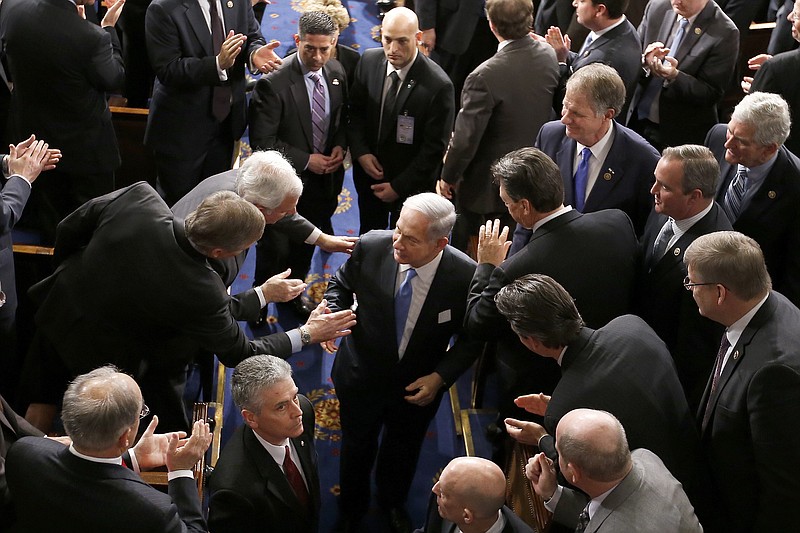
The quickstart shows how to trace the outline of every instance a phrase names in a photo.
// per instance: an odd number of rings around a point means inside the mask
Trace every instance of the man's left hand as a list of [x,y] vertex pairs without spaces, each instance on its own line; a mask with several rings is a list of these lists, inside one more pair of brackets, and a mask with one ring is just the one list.
[[500,232],[500,223],[499,219],[495,219],[493,223],[490,219],[485,225],[480,225],[478,236],[477,258],[478,264],[488,263],[497,267],[504,261],[512,242],[508,240],[509,228],[507,225]]
[[351,254],[355,245],[359,239],[358,237],[354,237],[336,236],[322,233],[314,244],[326,252],[332,253],[337,252]]
[[542,436],[547,434],[546,430],[540,425],[534,422],[528,421],[523,421],[507,417],[504,421],[507,433],[513,438],[522,444],[537,445]]
[[166,463],[166,458],[170,436],[175,435],[178,440],[185,439],[186,433],[182,431],[162,434],[156,434],[154,433],[159,421],[157,415],[154,415],[151,421],[137,443],[132,449],[140,469],[144,471],[164,466]]
[[383,183],[378,183],[371,186],[373,193],[377,198],[386,203],[390,203],[396,201],[399,197],[388,181]]
[[439,374],[435,372],[419,378],[406,387],[405,390],[409,392],[417,391],[414,395],[405,396],[406,401],[417,406],[424,406],[430,404],[435,398],[439,390],[444,384],[443,380]]
[[274,40],[261,47],[254,52],[251,59],[253,65],[255,69],[263,73],[268,73],[278,69],[282,62],[281,58],[273,51],[280,45],[280,42]]

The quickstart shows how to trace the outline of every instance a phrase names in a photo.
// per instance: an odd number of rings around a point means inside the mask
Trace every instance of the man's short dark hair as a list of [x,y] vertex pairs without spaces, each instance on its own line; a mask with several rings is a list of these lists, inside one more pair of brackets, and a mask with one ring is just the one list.
[[308,35],[315,35],[334,36],[338,31],[338,27],[331,17],[324,13],[317,11],[311,11],[302,14],[299,19],[298,24],[298,33],[301,40]]
[[689,144],[665,148],[661,154],[664,159],[682,162],[683,174],[682,186],[684,194],[688,194],[695,189],[699,189],[704,198],[713,198],[716,193],[716,186],[720,171],[718,162],[708,147]]
[[559,208],[564,202],[564,188],[560,170],[549,156],[537,148],[527,147],[510,152],[496,161],[492,166],[490,171],[495,183],[502,186],[508,196],[515,201],[527,199],[535,210],[541,213],[549,212]]
[[610,19],[619,19],[625,12],[629,5],[629,0],[592,0],[593,5],[605,5]]
[[531,29],[533,21],[533,5],[531,0],[486,0],[485,9],[488,18],[494,26],[498,34],[505,39],[518,39],[527,36]]
[[520,335],[536,339],[549,348],[556,348],[568,345],[575,340],[584,323],[569,293],[551,277],[540,274],[530,274],[521,277],[502,288],[494,298],[498,310],[509,322],[513,331]]

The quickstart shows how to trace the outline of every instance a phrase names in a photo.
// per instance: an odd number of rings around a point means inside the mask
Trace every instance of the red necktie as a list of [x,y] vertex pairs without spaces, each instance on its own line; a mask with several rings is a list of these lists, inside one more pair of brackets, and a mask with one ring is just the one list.
[[304,482],[302,476],[294,462],[292,460],[290,454],[290,449],[287,444],[285,447],[285,456],[283,464],[284,471],[288,481],[301,504],[305,507],[309,507],[310,499],[308,491]]

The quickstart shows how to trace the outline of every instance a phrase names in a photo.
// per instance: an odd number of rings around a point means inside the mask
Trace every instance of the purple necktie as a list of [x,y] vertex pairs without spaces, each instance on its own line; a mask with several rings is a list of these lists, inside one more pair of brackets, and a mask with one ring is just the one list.
[[317,72],[310,72],[309,77],[314,83],[312,106],[313,146],[315,153],[324,153],[325,149],[326,133],[324,128],[325,114],[325,106],[326,102],[321,73]]

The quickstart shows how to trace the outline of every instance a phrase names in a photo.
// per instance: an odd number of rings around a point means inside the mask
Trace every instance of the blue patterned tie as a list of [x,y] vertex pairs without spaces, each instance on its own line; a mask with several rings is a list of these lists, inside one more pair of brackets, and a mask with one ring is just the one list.
[[395,299],[395,320],[397,344],[399,348],[402,339],[406,323],[413,294],[413,290],[411,281],[417,274],[415,269],[411,268],[406,271],[406,276],[397,293]]
[[736,221],[741,211],[743,200],[749,186],[749,180],[747,174],[747,170],[743,165],[738,165],[737,174],[731,182],[725,196],[723,207],[731,223]]
[[[646,87],[640,99],[637,109],[637,115],[640,120],[648,119],[652,105],[664,84],[664,79],[653,77]],[[671,43],[667,57],[674,57],[680,46],[687,27],[689,23],[688,19],[681,17],[678,29]]]
[[322,78],[319,72],[310,72],[309,77],[314,83],[312,107],[313,146],[315,153],[324,153],[326,137],[324,125],[325,119],[325,94],[322,85]]
[[592,154],[590,148],[586,147],[581,152],[582,157],[574,177],[575,191],[575,207],[579,212],[583,212],[585,204],[586,192],[587,183],[588,183],[589,160]]

